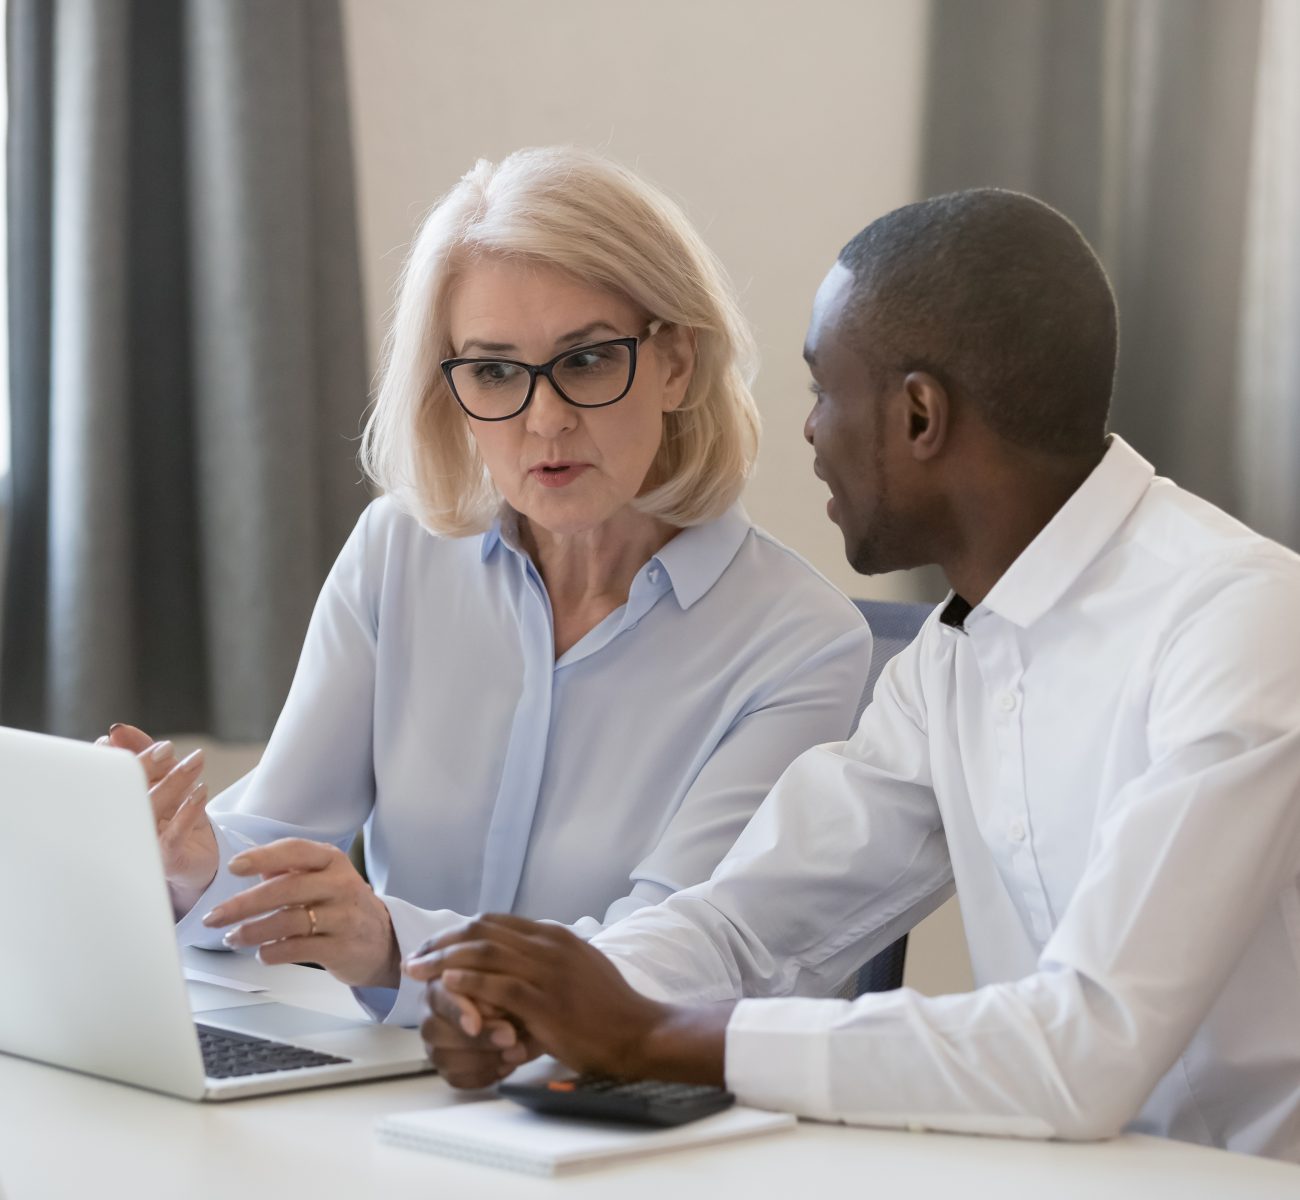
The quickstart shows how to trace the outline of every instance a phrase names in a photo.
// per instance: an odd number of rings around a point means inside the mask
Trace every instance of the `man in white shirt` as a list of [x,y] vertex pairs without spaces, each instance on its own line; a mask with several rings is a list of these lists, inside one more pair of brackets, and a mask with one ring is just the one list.
[[[485,916],[436,942],[407,968],[430,983],[425,1037],[452,1082],[479,1085],[541,1049],[582,1070],[725,1084],[744,1102],[831,1121],[1085,1140],[1127,1129],[1300,1160],[1300,737],[1300,559],[1167,481],[1105,426],[1117,344],[1113,297],[1097,259],[1066,219],[1030,198],[984,189],[914,204],[881,218],[848,244],[818,292],[805,351],[818,399],[805,427],[851,562],[864,573],[938,562],[954,592],[886,670],[852,740],[808,750],[787,770],[711,879],[582,942],[559,927]],[[823,999],[860,964],[939,904],[956,881],[978,989],[931,999],[908,989],[847,1000]],[[513,1021],[481,1021],[498,1009]]]

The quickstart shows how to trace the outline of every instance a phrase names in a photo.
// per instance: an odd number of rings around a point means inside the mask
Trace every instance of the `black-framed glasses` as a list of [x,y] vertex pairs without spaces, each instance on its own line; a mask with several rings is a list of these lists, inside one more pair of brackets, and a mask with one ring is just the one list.
[[654,319],[640,336],[618,338],[567,349],[542,365],[500,358],[450,358],[439,364],[455,399],[468,416],[479,421],[502,421],[517,416],[527,408],[534,397],[538,376],[544,376],[562,399],[577,408],[600,408],[619,402],[630,390],[635,376],[639,344],[653,337],[665,323]]

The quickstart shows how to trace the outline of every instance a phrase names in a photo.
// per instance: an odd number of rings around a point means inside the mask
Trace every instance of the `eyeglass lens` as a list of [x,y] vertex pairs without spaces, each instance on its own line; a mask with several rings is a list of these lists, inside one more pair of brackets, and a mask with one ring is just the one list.
[[[553,378],[560,391],[575,405],[599,406],[617,399],[629,387],[632,358],[628,344],[606,343],[580,349],[560,359],[552,368]],[[530,374],[523,366],[503,360],[477,360],[458,364],[451,371],[451,381],[461,402],[473,415],[489,419],[513,415],[523,404],[528,393]]]

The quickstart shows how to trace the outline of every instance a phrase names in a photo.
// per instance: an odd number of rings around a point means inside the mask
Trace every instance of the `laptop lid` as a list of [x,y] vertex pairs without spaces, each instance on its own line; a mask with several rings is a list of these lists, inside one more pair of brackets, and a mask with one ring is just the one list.
[[194,1099],[204,1095],[204,1071],[186,993],[143,768],[129,752],[0,727],[0,913],[0,963],[4,963],[0,999],[0,1051]]

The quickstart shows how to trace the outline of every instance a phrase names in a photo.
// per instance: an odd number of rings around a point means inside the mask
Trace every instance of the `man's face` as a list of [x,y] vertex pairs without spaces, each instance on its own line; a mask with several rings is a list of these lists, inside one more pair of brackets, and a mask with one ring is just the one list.
[[853,280],[851,273],[837,262],[825,278],[816,295],[803,355],[810,367],[815,403],[805,423],[804,435],[815,450],[814,471],[831,489],[827,515],[841,527],[848,561],[858,573],[871,575],[913,564],[906,548],[900,542],[896,507],[899,497],[890,494],[884,394],[863,358],[863,330],[847,331],[844,320]]

